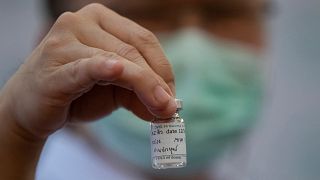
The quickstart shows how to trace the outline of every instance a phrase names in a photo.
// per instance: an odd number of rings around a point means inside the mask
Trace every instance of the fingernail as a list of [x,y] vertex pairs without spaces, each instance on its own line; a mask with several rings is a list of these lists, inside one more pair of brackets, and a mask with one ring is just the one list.
[[171,98],[171,96],[159,85],[157,86],[156,87],[154,91],[154,94],[155,98],[159,103],[163,104],[168,102]]

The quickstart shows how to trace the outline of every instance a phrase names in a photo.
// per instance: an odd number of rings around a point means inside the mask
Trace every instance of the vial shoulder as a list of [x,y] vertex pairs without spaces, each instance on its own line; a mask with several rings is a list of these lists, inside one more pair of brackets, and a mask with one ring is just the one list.
[[180,122],[184,122],[183,118],[177,113],[176,113],[171,117],[171,121]]
[[155,119],[150,122],[152,123],[175,123],[173,122],[180,123],[184,123],[184,119],[182,118],[178,115],[176,115],[172,116],[173,117],[167,119],[163,119],[155,118]]

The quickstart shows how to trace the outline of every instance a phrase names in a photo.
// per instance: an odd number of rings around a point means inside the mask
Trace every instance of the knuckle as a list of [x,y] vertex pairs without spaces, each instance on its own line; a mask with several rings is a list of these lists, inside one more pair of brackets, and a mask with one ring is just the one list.
[[139,68],[139,69],[135,75],[136,76],[134,76],[136,81],[139,82],[143,82],[145,77],[146,77],[147,72],[146,71],[145,69],[141,68]]
[[94,48],[90,48],[88,53],[92,55],[93,56],[97,56],[106,54],[106,51],[102,50],[103,49]]
[[[77,88],[81,89],[85,89],[86,87],[87,86],[83,84],[79,79],[79,74],[83,72],[80,72],[81,60],[78,60],[71,64],[71,67],[69,73],[70,73],[69,76],[71,83],[72,84],[76,86]],[[91,77],[87,77],[90,78],[91,80]]]
[[111,52],[105,52],[101,54],[103,56],[108,59],[119,60],[120,59],[119,55],[115,54],[117,53]]
[[44,50],[47,51],[52,51],[61,47],[64,45],[64,41],[65,41],[63,37],[58,35],[53,35],[49,37],[46,41],[44,45]]
[[120,45],[120,46],[117,51],[117,52],[120,56],[136,59],[140,57],[141,57],[141,56],[138,50],[134,47],[130,45],[124,44],[122,45]]
[[74,78],[78,76],[79,72],[80,60],[76,61],[75,62],[71,64],[71,67],[69,73],[70,71],[70,77]]
[[163,56],[156,59],[156,73],[157,71],[159,75],[167,82],[174,82],[174,75],[173,71],[172,66],[165,56]]
[[158,44],[158,41],[155,35],[150,31],[146,29],[141,29],[136,35],[136,36],[138,40],[139,41],[144,44],[149,45],[153,45]]
[[99,3],[92,3],[88,5],[84,8],[90,11],[96,12],[97,11],[101,11],[105,9],[105,6]]
[[166,57],[161,57],[158,61],[158,66],[162,69],[166,70],[167,69],[171,69],[172,68],[170,62],[168,61]]
[[67,25],[71,23],[73,23],[77,20],[78,16],[76,13],[69,12],[65,12],[59,16],[56,22],[56,25]]
[[145,82],[146,80],[147,78],[149,82],[155,81],[159,81],[157,80],[156,80],[149,70],[143,68],[139,68],[139,69],[135,75],[134,76],[135,81],[138,82]]
[[163,61],[158,64],[159,70],[162,74],[163,71],[163,75],[161,76],[168,77],[173,77],[173,73],[174,75],[171,64],[167,61]]

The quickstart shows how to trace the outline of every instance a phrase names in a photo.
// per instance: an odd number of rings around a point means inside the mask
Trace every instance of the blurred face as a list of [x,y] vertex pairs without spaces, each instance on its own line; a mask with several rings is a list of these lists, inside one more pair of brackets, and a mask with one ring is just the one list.
[[268,8],[267,0],[163,0],[159,1],[141,0],[131,1],[129,2],[125,0],[100,0],[96,1],[90,0],[80,0],[78,1],[65,1],[61,2],[62,9],[67,10],[76,10],[89,3],[96,2],[101,3],[114,10],[120,14],[133,20],[155,33],[171,33],[178,30],[189,27],[193,27],[200,28],[214,35],[223,39],[235,41],[245,44],[257,50],[263,48],[264,44],[264,36],[263,27],[264,21]]

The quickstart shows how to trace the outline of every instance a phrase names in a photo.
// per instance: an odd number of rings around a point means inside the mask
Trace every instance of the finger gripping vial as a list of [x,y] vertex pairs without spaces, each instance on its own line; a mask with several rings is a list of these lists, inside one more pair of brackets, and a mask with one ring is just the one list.
[[184,120],[180,117],[178,113],[182,108],[182,100],[176,99],[177,106],[177,110],[175,114],[171,118],[166,120],[162,119],[155,118],[150,124],[151,128],[150,137],[151,149],[152,167],[156,169],[178,168],[185,167],[187,163],[186,144],[185,129]]

